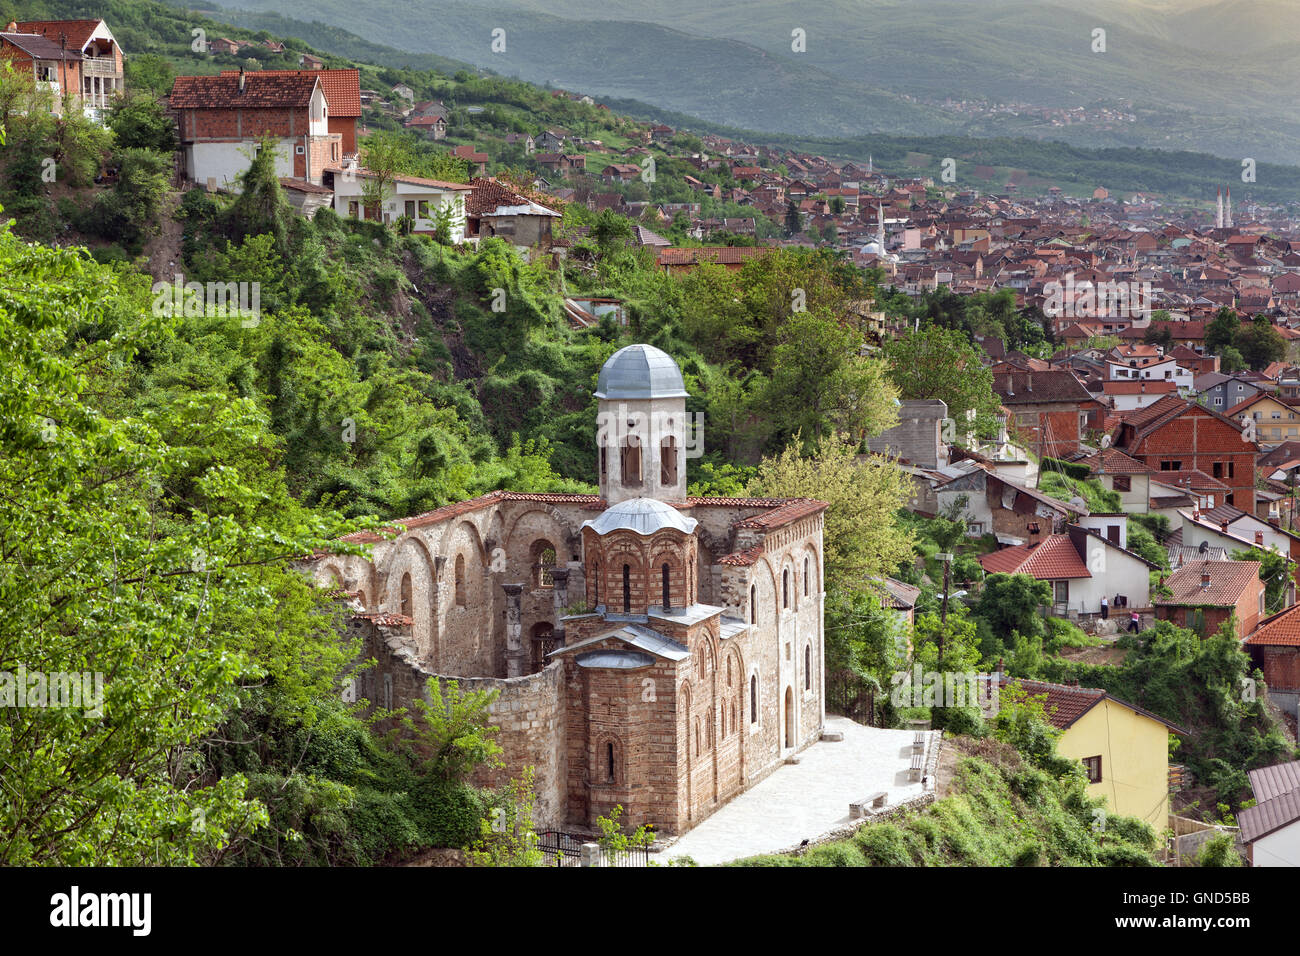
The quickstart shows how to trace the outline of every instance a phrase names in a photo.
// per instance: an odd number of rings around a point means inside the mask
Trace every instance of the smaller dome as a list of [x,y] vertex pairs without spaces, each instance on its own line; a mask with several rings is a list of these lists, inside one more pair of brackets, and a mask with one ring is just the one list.
[[623,501],[606,509],[598,518],[584,522],[583,527],[590,527],[599,535],[603,536],[617,530],[630,530],[639,535],[649,536],[664,528],[672,528],[687,534],[692,534],[698,522],[681,514],[676,508],[654,499],[640,497]]
[[644,344],[635,344],[620,349],[609,358],[600,370],[595,396],[602,400],[675,398],[688,397],[679,367],[672,357],[658,348]]

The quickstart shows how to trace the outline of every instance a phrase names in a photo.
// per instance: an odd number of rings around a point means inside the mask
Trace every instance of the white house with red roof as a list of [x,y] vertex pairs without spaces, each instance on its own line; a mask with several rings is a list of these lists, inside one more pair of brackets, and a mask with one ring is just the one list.
[[334,190],[334,210],[339,216],[373,220],[391,224],[404,216],[412,222],[412,232],[431,235],[436,232],[439,217],[444,209],[450,213],[451,241],[456,244],[464,241],[466,222],[465,201],[471,190],[469,185],[400,174],[392,177],[378,206],[367,205],[365,193],[367,183],[374,179],[374,173],[350,163],[347,167],[332,167],[327,175]]
[[122,51],[111,31],[102,19],[80,19],[76,20],[9,21],[0,35],[0,60],[8,60],[18,71],[29,71],[38,85],[46,88],[56,95],[54,110],[58,116],[62,108],[60,100],[69,96],[81,104],[83,111],[94,119],[100,120],[112,97],[124,91],[124,67]]
[[1052,585],[1054,614],[1099,614],[1102,597],[1106,598],[1111,608],[1122,607],[1147,608],[1150,602],[1149,574],[1156,566],[1109,539],[1104,532],[1074,524],[1067,526],[1064,533],[1049,535],[1039,541],[1002,549],[980,556],[979,561],[986,573],[1025,574]]

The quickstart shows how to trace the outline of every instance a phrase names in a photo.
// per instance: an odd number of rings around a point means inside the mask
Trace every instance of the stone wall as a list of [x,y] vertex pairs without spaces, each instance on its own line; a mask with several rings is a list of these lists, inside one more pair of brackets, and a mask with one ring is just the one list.
[[[498,787],[519,776],[525,767],[534,766],[536,800],[534,822],[538,829],[561,828],[565,822],[564,763],[563,664],[554,663],[537,673],[510,679],[465,677],[437,674],[422,665],[411,645],[410,625],[385,623],[389,618],[353,617],[348,635],[362,640],[361,660],[373,657],[378,665],[360,672],[354,692],[376,707],[409,707],[417,697],[428,700],[426,682],[430,677],[457,682],[461,692],[495,690],[499,695],[490,707],[492,724],[501,728],[495,738],[503,751],[501,769],[479,768],[471,782],[483,787]],[[379,729],[389,729],[393,722],[380,722]]]

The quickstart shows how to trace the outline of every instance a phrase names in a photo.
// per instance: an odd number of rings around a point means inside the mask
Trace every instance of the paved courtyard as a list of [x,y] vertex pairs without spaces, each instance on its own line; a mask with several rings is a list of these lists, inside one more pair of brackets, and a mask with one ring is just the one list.
[[889,804],[896,804],[922,793],[922,783],[909,781],[913,731],[863,727],[846,718],[827,716],[825,730],[842,732],[843,741],[820,741],[801,753],[801,763],[781,766],[758,785],[731,801],[655,858],[662,863],[679,856],[689,856],[704,866],[793,847],[849,822],[849,804],[876,792],[887,791]]

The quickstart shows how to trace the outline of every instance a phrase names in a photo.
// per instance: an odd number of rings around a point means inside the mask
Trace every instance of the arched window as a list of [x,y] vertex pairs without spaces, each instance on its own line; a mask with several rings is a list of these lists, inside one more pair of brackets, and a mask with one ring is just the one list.
[[662,440],[660,451],[660,485],[666,488],[676,485],[678,478],[678,452],[675,437],[669,436]]
[[546,666],[547,661],[546,656],[555,649],[554,630],[553,625],[548,622],[539,622],[533,626],[531,636],[531,648],[532,672],[538,672]]
[[410,574],[406,573],[402,578],[400,588],[400,613],[404,615],[411,616],[413,607],[412,594],[412,586]]
[[532,545],[532,563],[535,588],[550,588],[554,586],[553,574],[556,564],[556,550],[547,540],[539,540]]
[[756,589],[756,585],[751,585],[750,598],[751,624],[757,624],[757,612]]
[[701,728],[698,716],[695,720],[695,755],[700,757],[701,749]]
[[782,605],[783,609],[788,609],[790,605],[789,602],[789,569],[785,568],[782,574]]
[[611,784],[616,783],[615,764],[615,748],[613,742],[607,742],[606,762],[607,764],[607,782]]
[[805,659],[804,663],[805,669],[805,690],[811,690],[811,648],[809,643],[805,648]]
[[627,443],[622,446],[621,453],[621,482],[624,487],[639,487],[642,483],[642,473],[641,448],[639,444],[639,439],[635,436],[629,436]]
[[809,596],[809,591],[810,563],[809,558],[805,555],[803,566],[803,592],[804,596]]
[[727,685],[732,686],[732,658],[729,656],[727,660],[726,672],[727,676]]
[[758,692],[757,675],[752,675],[750,687],[751,711],[751,723],[756,723],[758,719]]
[[454,575],[455,591],[455,604],[459,607],[465,607],[467,603],[466,595],[465,574],[465,564],[463,555],[458,554],[456,558]]
[[631,613],[630,578],[630,565],[624,563],[622,571],[623,597],[623,613]]
[[662,576],[662,605],[665,610],[671,607],[670,584],[670,569],[668,563],[664,563],[661,568]]
[[593,591],[594,599],[593,606],[600,606],[600,581],[599,566],[593,562],[590,573],[593,583]]

